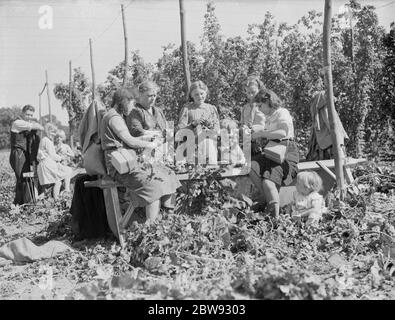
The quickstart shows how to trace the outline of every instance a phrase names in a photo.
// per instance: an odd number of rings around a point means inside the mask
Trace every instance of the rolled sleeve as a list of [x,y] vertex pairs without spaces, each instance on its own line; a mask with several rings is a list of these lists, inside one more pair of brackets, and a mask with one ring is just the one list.
[[11,131],[15,133],[19,133],[25,131],[30,131],[32,130],[33,124],[24,120],[20,119],[16,120],[12,123]]

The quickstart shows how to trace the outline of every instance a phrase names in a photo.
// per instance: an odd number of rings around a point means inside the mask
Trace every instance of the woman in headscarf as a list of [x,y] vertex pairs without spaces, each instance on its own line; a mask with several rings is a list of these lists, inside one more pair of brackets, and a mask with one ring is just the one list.
[[172,197],[176,190],[181,185],[174,172],[157,162],[146,164],[147,159],[140,157],[135,166],[131,168],[129,173],[123,174],[118,173],[111,162],[111,153],[119,148],[125,148],[134,149],[139,157],[144,149],[152,150],[158,147],[161,143],[160,139],[155,139],[152,141],[146,141],[140,138],[133,137],[130,133],[125,121],[133,106],[134,95],[132,90],[128,88],[123,88],[116,91],[113,96],[112,107],[106,113],[103,118],[101,126],[101,141],[105,156],[105,161],[107,169],[107,173],[115,180],[131,190],[131,200],[135,207],[145,207],[147,221],[152,221],[158,216],[161,205],[164,210],[171,212],[173,208]]
[[65,187],[64,192],[70,193],[70,180],[73,169],[60,163],[64,159],[57,154],[54,145],[54,139],[57,132],[57,127],[51,123],[47,123],[44,128],[45,135],[40,142],[37,158],[39,162],[37,169],[38,178],[41,185],[45,185],[54,184],[53,193],[54,200],[58,199],[62,182],[64,180]]

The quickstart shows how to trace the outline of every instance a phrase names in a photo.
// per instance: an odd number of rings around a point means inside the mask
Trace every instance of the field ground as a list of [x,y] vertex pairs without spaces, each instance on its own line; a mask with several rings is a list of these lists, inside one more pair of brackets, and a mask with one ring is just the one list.
[[292,221],[286,209],[277,225],[249,209],[249,200],[242,201],[230,198],[213,185],[206,185],[213,192],[205,194],[207,205],[203,209],[206,214],[195,215],[189,214],[163,216],[159,222],[149,226],[133,224],[127,236],[128,247],[122,251],[113,238],[84,241],[77,241],[71,231],[69,210],[71,199],[67,197],[56,203],[47,198],[34,206],[11,207],[14,194],[14,175],[8,163],[9,151],[0,151],[0,246],[12,240],[25,237],[39,245],[51,240],[60,240],[70,245],[74,251],[61,254],[53,258],[19,265],[0,258],[0,299],[207,299],[395,299],[395,221],[394,168],[389,166],[357,168],[353,175],[358,176],[360,195],[354,195],[351,190],[345,203],[338,201],[333,194],[329,204],[330,211],[317,229],[306,228],[303,224]]

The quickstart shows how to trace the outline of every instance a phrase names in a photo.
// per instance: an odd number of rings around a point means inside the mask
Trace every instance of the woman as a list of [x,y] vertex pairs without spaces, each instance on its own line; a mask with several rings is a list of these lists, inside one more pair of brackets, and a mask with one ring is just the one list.
[[70,193],[70,180],[73,169],[60,163],[64,159],[56,153],[53,141],[57,131],[57,127],[51,123],[47,123],[44,128],[45,136],[40,142],[37,158],[39,162],[37,169],[38,178],[41,185],[54,184],[53,193],[54,200],[58,199],[62,182],[64,179],[65,187],[64,192]]
[[266,158],[264,152],[252,158],[259,166],[259,174],[263,179],[262,184],[263,190],[269,213],[278,219],[280,206],[279,203],[279,188],[283,185],[289,185],[297,175],[297,164],[299,161],[299,155],[297,147],[294,141],[294,128],[292,118],[288,110],[282,107],[282,102],[274,92],[268,89],[261,89],[254,99],[260,111],[262,111],[266,118],[265,126],[257,125],[252,125],[252,139],[263,138],[277,142],[287,142],[287,148],[284,161],[281,164]]
[[132,136],[138,137],[143,136],[150,137],[156,137],[154,136],[162,137],[167,127],[166,119],[161,109],[155,106],[156,97],[158,89],[157,85],[153,82],[149,81],[145,81],[138,86],[138,101],[126,119],[127,125]]
[[[265,88],[264,84],[260,81],[258,77],[254,76],[249,76],[245,84],[245,92],[247,96],[248,103],[244,105],[241,111],[241,115],[240,124],[242,130],[251,130],[253,125],[260,125],[264,127],[265,123],[265,116],[259,109],[254,102],[255,97],[260,90]],[[263,147],[264,141],[263,137],[259,139],[254,139],[251,143],[251,155],[254,156],[261,153]]]
[[[196,134],[205,134],[201,129],[208,129],[213,130],[219,135],[220,127],[219,115],[216,106],[206,103],[205,101],[209,92],[208,88],[204,82],[199,80],[192,83],[189,92],[189,101],[183,108],[180,114],[178,127],[179,129],[188,128],[194,129]],[[216,142],[213,137],[204,138],[200,140],[197,136],[195,141],[199,147],[197,148],[198,154],[197,161],[200,165],[199,160],[203,162],[203,165],[208,160],[208,164],[216,164],[217,154]]]
[[124,147],[134,149],[139,153],[143,149],[155,149],[162,143],[158,138],[153,141],[145,141],[140,138],[133,137],[130,133],[124,119],[130,112],[133,107],[133,100],[134,96],[131,89],[123,88],[118,90],[114,94],[111,109],[104,115],[101,126],[101,141],[105,156],[105,160],[108,174],[124,186],[132,190],[131,199],[136,207],[145,207],[147,221],[151,221],[155,220],[159,213],[161,203],[165,211],[171,212],[174,208],[172,202],[172,195],[181,184],[173,172],[158,163],[149,164],[150,168],[147,170],[141,161],[126,174],[120,174],[116,171],[111,162],[111,153],[118,148]]

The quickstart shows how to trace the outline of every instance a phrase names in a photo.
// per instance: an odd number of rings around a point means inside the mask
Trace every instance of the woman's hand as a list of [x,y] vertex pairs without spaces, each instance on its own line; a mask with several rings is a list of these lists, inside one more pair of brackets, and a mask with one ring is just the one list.
[[198,120],[194,120],[191,122],[191,126],[195,128],[199,125],[201,124],[201,120],[200,119]]
[[163,139],[161,138],[156,138],[151,142],[149,142],[149,144],[147,148],[150,149],[155,149],[162,145],[163,143]]

